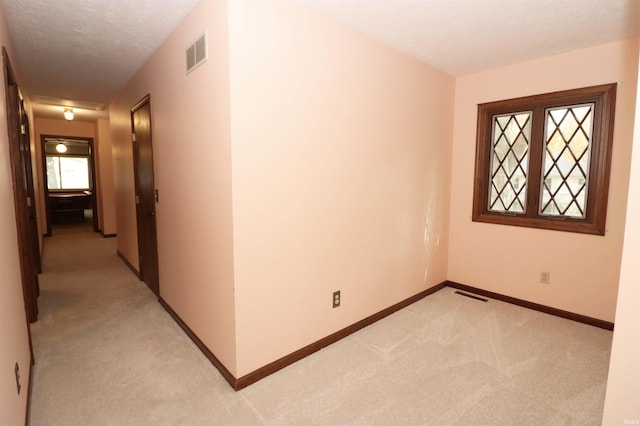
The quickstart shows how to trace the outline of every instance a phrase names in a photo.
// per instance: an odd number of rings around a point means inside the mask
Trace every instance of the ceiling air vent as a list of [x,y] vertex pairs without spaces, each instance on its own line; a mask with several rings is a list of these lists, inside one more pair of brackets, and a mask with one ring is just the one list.
[[207,60],[207,52],[206,31],[191,45],[186,49],[186,55],[187,73],[191,72],[194,69]]

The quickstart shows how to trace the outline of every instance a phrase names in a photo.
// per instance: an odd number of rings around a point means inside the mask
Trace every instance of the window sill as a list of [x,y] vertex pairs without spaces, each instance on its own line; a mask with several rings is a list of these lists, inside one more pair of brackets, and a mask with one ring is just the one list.
[[536,218],[519,215],[514,215],[495,213],[482,213],[478,214],[474,214],[472,218],[473,222],[489,223],[494,224],[541,229],[585,234],[603,236],[605,235],[605,231],[604,220],[601,225],[596,223],[578,219],[559,219]]

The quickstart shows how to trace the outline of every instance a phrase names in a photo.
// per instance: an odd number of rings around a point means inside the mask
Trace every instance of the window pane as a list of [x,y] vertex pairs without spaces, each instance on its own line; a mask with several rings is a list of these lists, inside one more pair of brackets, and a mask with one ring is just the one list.
[[540,214],[550,216],[565,216],[579,218],[584,218],[586,213],[586,200],[591,150],[593,112],[594,104],[587,104],[546,109],[545,124],[545,149],[543,161],[543,175],[541,193]]
[[46,156],[47,178],[47,183],[48,189],[61,189],[61,186],[59,178],[60,174],[60,168],[59,157]]
[[85,157],[48,156],[46,156],[47,170],[47,183],[48,189],[90,189],[89,172],[89,158]]
[[88,158],[84,157],[60,157],[60,165],[62,180],[62,189],[89,189],[89,179]]
[[531,112],[523,112],[493,116],[492,127],[491,176],[491,184],[489,190],[489,211],[520,213],[525,212],[526,199],[527,175],[529,156],[529,148],[531,132]]

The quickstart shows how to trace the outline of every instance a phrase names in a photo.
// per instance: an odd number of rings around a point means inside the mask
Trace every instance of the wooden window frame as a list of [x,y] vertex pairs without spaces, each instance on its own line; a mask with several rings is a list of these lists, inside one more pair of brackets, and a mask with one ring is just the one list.
[[[474,187],[472,221],[599,235],[605,235],[614,124],[617,83],[609,84],[487,103],[478,104],[478,113]],[[542,169],[544,155],[544,124],[546,117],[545,111],[549,108],[568,106],[593,102],[594,107],[591,155],[587,191],[585,218],[577,218],[566,216],[545,216],[538,213],[541,189]],[[525,213],[498,212],[489,210],[489,193],[491,182],[492,128],[493,116],[532,110],[532,121],[528,165]]]

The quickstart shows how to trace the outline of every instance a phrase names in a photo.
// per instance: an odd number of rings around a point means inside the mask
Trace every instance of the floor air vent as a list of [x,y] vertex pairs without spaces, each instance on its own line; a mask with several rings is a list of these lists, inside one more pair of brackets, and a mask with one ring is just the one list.
[[186,53],[186,57],[187,73],[189,73],[207,60],[207,48],[206,31],[191,45],[187,48]]
[[456,294],[470,298],[481,301],[486,302],[489,300],[478,296],[466,293],[459,291],[455,291],[455,295]]

